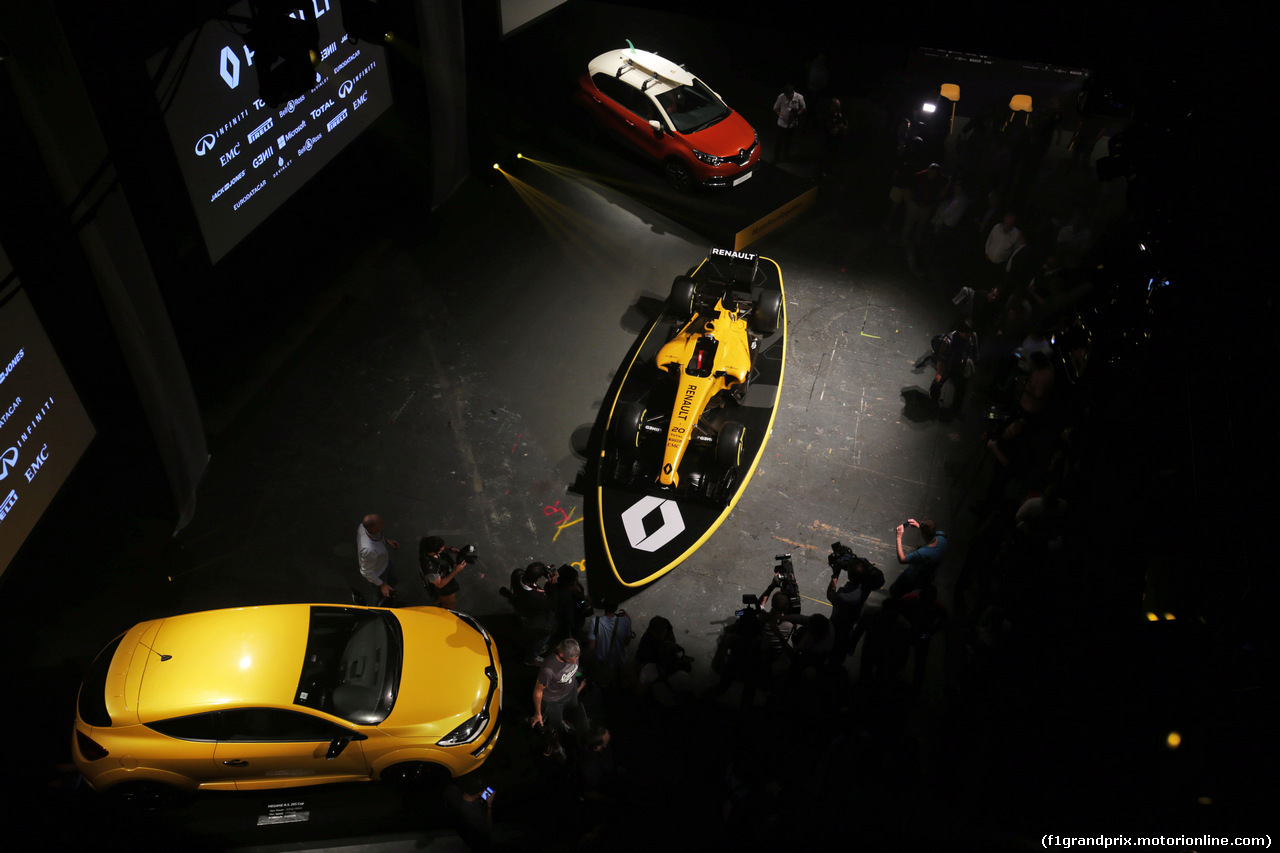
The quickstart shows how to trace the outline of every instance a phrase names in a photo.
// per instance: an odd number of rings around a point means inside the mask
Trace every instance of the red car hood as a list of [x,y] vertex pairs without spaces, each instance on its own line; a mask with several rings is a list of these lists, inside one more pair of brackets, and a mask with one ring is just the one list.
[[696,133],[684,134],[683,138],[697,150],[720,157],[729,157],[736,156],[740,150],[749,150],[755,139],[755,133],[751,125],[738,113],[731,110],[728,117]]

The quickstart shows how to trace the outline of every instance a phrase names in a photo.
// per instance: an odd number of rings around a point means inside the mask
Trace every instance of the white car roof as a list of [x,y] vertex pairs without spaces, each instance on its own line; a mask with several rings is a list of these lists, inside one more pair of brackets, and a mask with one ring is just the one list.
[[621,48],[599,55],[590,62],[588,68],[590,76],[600,73],[616,77],[619,69],[624,69],[619,79],[639,88],[656,74],[658,79],[644,90],[655,95],[683,86],[691,86],[694,81],[694,76],[669,60],[650,52],[625,48]]

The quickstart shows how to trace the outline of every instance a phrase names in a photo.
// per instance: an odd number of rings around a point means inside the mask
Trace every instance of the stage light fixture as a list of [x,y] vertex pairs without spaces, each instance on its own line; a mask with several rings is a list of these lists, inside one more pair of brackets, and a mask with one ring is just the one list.
[[1024,118],[1024,123],[1029,125],[1029,117],[1033,109],[1031,96],[1024,94],[1014,94],[1011,99],[1009,105],[1011,112],[1009,118],[1002,129],[1007,128],[1008,124],[1012,121],[1018,112],[1023,112],[1026,114]]
[[951,114],[949,128],[949,133],[954,130],[954,122],[956,106],[960,97],[960,87],[956,84],[942,84],[940,88],[940,96],[951,102]]
[[259,0],[251,6],[253,14],[244,42],[254,53],[259,82],[259,96],[268,105],[277,106],[308,91],[316,85],[318,78],[316,67],[320,60],[318,27],[311,4],[304,4],[303,9],[293,10],[288,0]]
[[376,44],[388,44],[393,41],[394,35],[386,8],[379,0],[342,0],[342,17],[343,27],[351,41],[364,41]]

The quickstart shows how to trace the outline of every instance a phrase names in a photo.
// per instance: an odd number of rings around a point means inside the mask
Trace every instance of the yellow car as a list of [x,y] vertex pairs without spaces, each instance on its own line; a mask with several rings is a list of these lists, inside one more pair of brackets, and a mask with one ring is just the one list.
[[79,691],[73,745],[75,765],[94,790],[116,792],[132,800],[153,801],[183,790],[237,790],[289,787],[358,780],[408,781],[461,775],[479,767],[497,743],[502,688],[500,662],[492,639],[472,617],[434,607],[390,609],[316,604],[291,604],[198,612],[140,623],[113,641],[98,655]]

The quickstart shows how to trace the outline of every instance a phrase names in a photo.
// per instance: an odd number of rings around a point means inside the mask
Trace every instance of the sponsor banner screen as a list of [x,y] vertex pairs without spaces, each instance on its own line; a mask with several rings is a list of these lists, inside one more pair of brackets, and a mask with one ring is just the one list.
[[18,291],[0,306],[0,571],[5,570],[95,435],[95,431],[24,291]]
[[[215,264],[390,106],[391,92],[384,48],[365,42],[352,42],[342,30],[340,0],[301,0],[315,16],[320,34],[320,60],[317,83],[309,92],[272,108],[259,98],[258,62],[243,38],[249,24],[213,19],[149,60],[147,69],[211,259]],[[248,2],[230,7],[228,17],[249,18]]]

